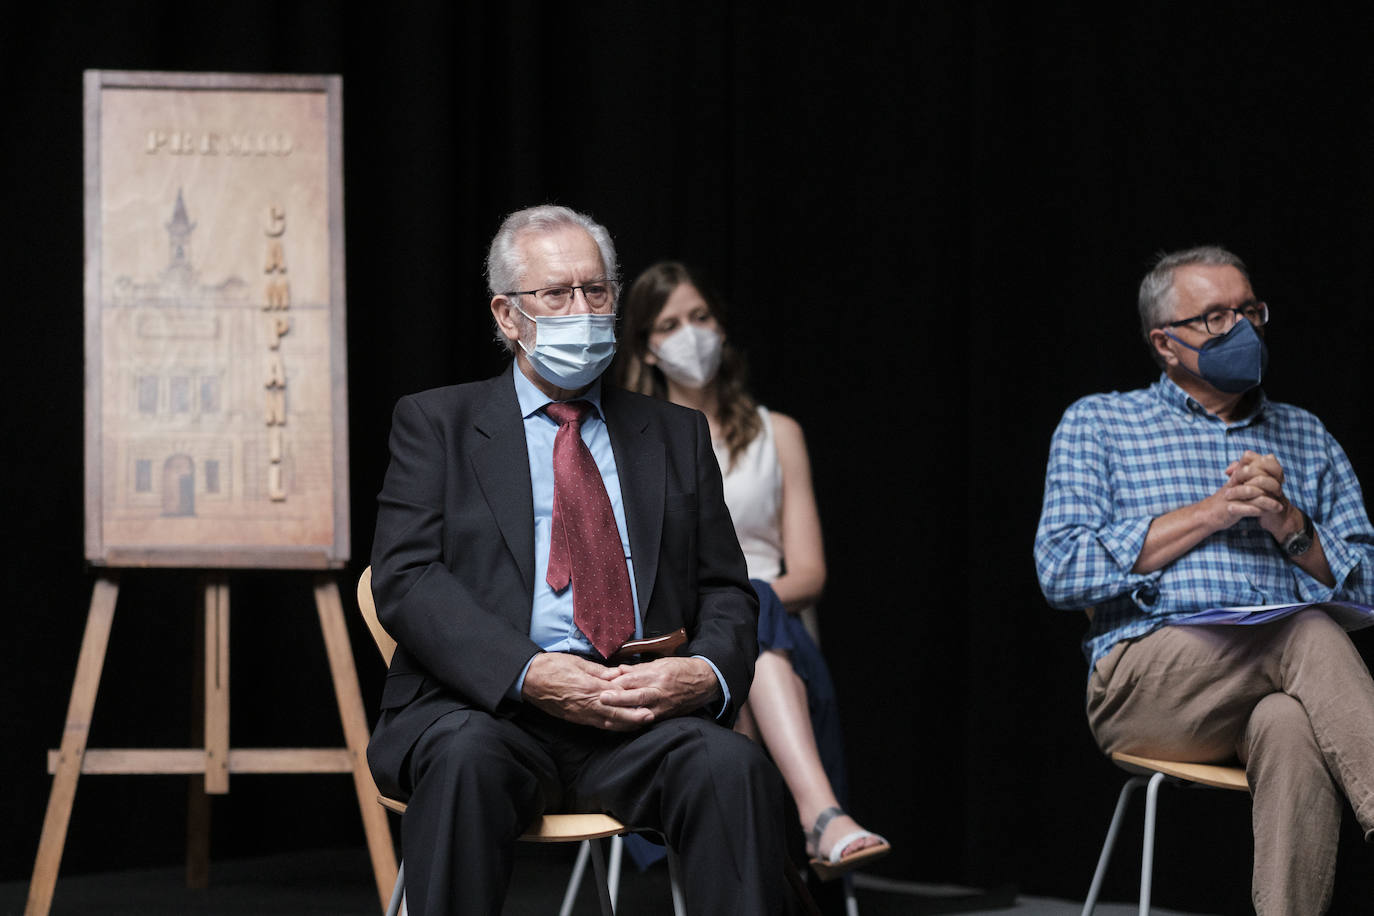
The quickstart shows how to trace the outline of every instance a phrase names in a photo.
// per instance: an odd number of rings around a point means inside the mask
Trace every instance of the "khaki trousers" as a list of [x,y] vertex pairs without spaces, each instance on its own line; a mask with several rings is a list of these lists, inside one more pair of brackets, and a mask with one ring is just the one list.
[[1222,762],[1238,758],[1244,764],[1251,789],[1254,848],[1252,899],[1260,916],[1323,913],[1331,898],[1343,796],[1350,801],[1367,841],[1374,840],[1374,682],[1346,632],[1315,607],[1272,623],[1253,626],[1167,626],[1139,639],[1118,643],[1097,664],[1089,680],[1087,714],[1093,734],[1102,749],[1190,762]]

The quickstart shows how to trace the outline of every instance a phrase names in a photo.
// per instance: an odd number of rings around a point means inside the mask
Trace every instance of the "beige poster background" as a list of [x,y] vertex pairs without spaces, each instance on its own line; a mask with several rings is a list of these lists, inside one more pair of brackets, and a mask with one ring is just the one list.
[[209,549],[330,547],[335,541],[335,489],[348,483],[335,479],[331,328],[330,133],[328,99],[325,92],[101,87],[98,118],[99,464],[98,549],[104,557],[151,548],[173,563],[180,552],[198,566]]

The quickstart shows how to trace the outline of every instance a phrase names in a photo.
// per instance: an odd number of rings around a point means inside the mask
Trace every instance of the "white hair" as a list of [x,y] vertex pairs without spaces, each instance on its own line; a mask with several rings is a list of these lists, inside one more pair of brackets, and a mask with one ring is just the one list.
[[[521,284],[527,267],[520,241],[527,233],[546,234],[572,225],[587,231],[599,248],[605,280],[616,283],[618,266],[615,248],[608,230],[589,216],[560,205],[540,205],[516,211],[506,216],[491,243],[486,261],[486,273],[489,292],[494,297],[511,293]],[[496,338],[508,351],[513,352],[514,344],[497,327]]]

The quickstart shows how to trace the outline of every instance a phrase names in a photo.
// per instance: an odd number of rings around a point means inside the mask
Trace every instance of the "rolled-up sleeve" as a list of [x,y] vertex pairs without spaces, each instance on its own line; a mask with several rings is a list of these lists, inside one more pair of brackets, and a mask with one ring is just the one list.
[[1105,435],[1088,402],[1080,401],[1067,410],[1052,438],[1041,514],[1034,545],[1035,566],[1042,591],[1052,607],[1077,610],[1134,590],[1154,580],[1155,576],[1130,572],[1143,547],[1152,516],[1117,518],[1111,488],[1111,463]]
[[1292,571],[1298,592],[1304,601],[1343,600],[1374,605],[1374,578],[1370,573],[1374,559],[1374,534],[1367,513],[1359,481],[1346,454],[1340,445],[1323,429],[1326,439],[1326,462],[1317,484],[1317,506],[1301,506],[1311,518],[1335,582],[1329,588],[1293,563]]

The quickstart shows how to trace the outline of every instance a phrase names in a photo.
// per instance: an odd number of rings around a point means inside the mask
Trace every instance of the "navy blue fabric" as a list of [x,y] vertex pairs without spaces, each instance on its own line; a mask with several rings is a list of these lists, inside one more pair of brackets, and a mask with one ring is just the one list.
[[772,649],[788,652],[795,672],[805,685],[811,722],[823,768],[842,807],[848,804],[847,779],[837,698],[828,667],[819,647],[812,638],[799,617],[788,612],[769,584],[758,579],[751,579],[760,603],[758,634],[760,652]]

